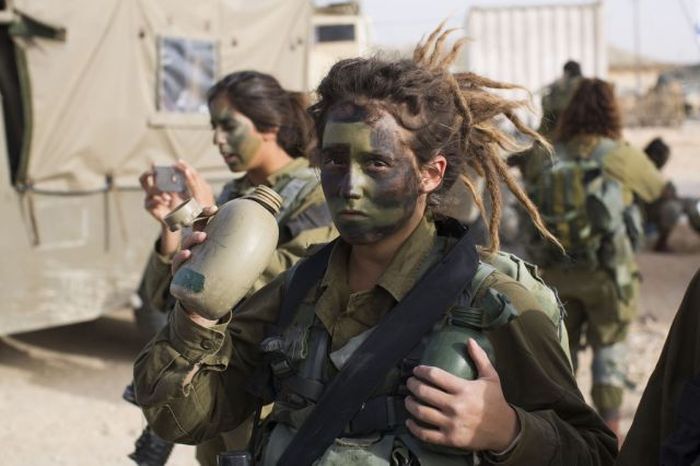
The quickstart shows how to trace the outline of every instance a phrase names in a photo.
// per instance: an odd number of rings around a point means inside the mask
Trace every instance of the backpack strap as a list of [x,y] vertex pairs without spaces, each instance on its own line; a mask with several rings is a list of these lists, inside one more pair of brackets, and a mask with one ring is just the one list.
[[473,279],[471,281],[469,293],[472,298],[473,299],[477,294],[486,279],[493,273],[497,270],[494,266],[483,261],[479,261],[478,267]]
[[284,329],[292,323],[295,314],[301,303],[311,289],[323,276],[326,270],[330,256],[337,239],[324,246],[319,250],[304,260],[300,261],[291,268],[289,272],[289,278],[285,287],[285,295],[282,302],[276,327],[280,330]]
[[[599,164],[602,164],[602,160],[605,155],[619,145],[619,142],[603,136],[591,153],[589,159]],[[571,155],[567,149],[567,145],[562,143],[556,143],[553,149],[555,154],[557,154],[556,160],[569,160]]]
[[602,160],[605,155],[620,144],[616,141],[607,137],[603,137],[592,152],[590,156],[590,159],[602,165]]
[[315,170],[309,167],[305,167],[290,174],[285,183],[274,187],[278,194],[284,199],[280,211],[276,217],[278,224],[282,225],[287,221],[294,211],[303,201],[320,183],[320,179]]
[[303,300],[312,288],[322,277],[325,272],[335,240],[326,245],[309,257],[296,263],[288,272],[289,276],[284,286],[285,294],[281,305],[277,323],[268,327],[266,331],[266,338],[260,343],[261,351],[266,354],[267,364],[260,365],[250,379],[247,388],[250,393],[263,400],[265,404],[273,402],[275,398],[275,389],[273,381],[273,374],[283,375],[292,373],[293,369],[290,363],[284,355],[281,338],[279,338],[285,328],[291,325]]

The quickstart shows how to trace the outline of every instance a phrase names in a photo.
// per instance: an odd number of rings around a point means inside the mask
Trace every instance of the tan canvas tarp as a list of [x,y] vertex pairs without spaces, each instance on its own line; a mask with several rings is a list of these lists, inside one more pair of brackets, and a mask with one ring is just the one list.
[[224,174],[225,169],[212,143],[206,114],[166,114],[156,111],[157,67],[157,37],[163,35],[216,41],[218,49],[218,76],[240,69],[256,69],[274,74],[286,88],[301,90],[305,85],[306,54],[311,8],[309,0],[61,0],[14,0],[14,8],[30,16],[66,29],[66,41],[16,38],[16,42],[26,56],[30,88],[31,140],[27,162],[27,179],[38,189],[65,191],[90,191],[104,188],[106,175],[112,174],[117,186],[136,186],[136,176],[151,162],[168,163],[183,157],[209,175]]

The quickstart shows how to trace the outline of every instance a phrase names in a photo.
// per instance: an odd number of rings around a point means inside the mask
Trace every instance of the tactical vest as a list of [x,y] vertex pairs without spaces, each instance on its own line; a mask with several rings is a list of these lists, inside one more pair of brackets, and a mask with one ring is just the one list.
[[[326,384],[344,365],[373,329],[368,330],[354,337],[342,349],[329,353],[330,337],[315,313],[315,299],[304,301],[296,311],[291,324],[278,336],[266,339],[261,346],[273,373],[275,400],[274,408],[264,425],[262,438],[257,452],[263,466],[275,465],[296,432],[319,400]],[[410,465],[433,466],[476,464],[474,454],[469,452],[447,453],[425,444],[411,436],[403,425],[408,416],[403,401],[407,393],[405,383],[420,359],[432,335],[427,336],[396,366],[387,374],[379,387],[348,424],[345,431],[315,464],[320,466],[361,464],[371,466]],[[511,306],[509,299],[492,288],[483,289],[485,280],[498,270],[513,278],[533,292],[547,314],[560,331],[560,341],[567,355],[569,350],[562,318],[562,311],[554,293],[537,277],[534,267],[509,254],[497,253],[485,259],[490,262],[481,262],[465,296],[477,297],[466,303],[456,303],[452,308],[465,305],[486,312],[503,311],[492,307]],[[449,238],[439,236],[419,276],[440,259]],[[444,319],[435,326],[433,334],[445,324],[449,310]],[[293,287],[295,268],[292,268],[289,283]]]
[[539,265],[546,266],[566,266],[585,267],[592,270],[602,268],[610,273],[615,281],[620,298],[625,302],[632,297],[634,243],[641,243],[641,219],[635,206],[626,206],[623,197],[623,186],[621,182],[605,174],[603,167],[603,157],[619,143],[607,138],[602,138],[590,155],[571,153],[564,144],[556,144],[555,149],[556,160],[544,167],[535,184],[528,187],[530,197],[537,206],[548,229],[556,236],[566,251],[565,257],[556,246],[537,234],[527,250]]

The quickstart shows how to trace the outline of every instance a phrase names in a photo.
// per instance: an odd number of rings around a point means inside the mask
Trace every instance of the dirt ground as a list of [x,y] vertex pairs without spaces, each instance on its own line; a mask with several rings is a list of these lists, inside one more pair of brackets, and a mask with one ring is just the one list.
[[[3,452],[0,464],[8,466],[48,465],[95,466],[133,465],[126,455],[133,450],[133,443],[145,424],[139,410],[120,399],[122,391],[131,378],[132,361],[144,343],[138,336],[127,309],[96,321],[2,338],[0,343],[0,436]],[[623,427],[627,429],[647,379],[656,361],[672,318],[681,300],[684,289],[700,263],[700,238],[685,225],[681,225],[670,240],[676,252],[668,254],[643,253],[639,260],[644,277],[640,316],[634,326],[630,341],[632,355],[630,377],[638,385],[626,396]],[[671,144],[674,154],[665,174],[676,182],[682,195],[700,195],[700,123],[688,123],[681,129],[640,129],[626,132],[628,139],[640,147],[654,136],[661,135]],[[195,465],[193,447],[177,446],[168,465],[178,466]],[[588,391],[590,376],[585,359],[579,377],[583,393]]]

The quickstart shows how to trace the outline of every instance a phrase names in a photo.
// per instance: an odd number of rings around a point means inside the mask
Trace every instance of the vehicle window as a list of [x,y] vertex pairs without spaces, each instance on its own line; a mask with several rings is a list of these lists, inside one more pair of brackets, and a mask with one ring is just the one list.
[[212,41],[198,40],[175,37],[159,37],[159,53],[157,107],[159,112],[190,113],[207,114],[207,105],[206,92],[214,84],[218,65],[216,44]]
[[334,25],[320,25],[316,26],[315,31],[316,42],[319,43],[328,42],[355,41],[355,24],[336,24]]

